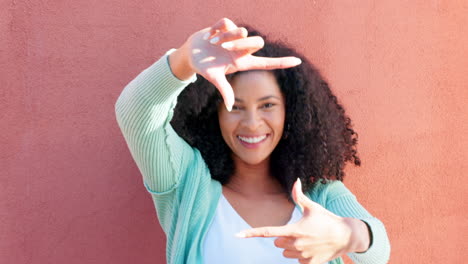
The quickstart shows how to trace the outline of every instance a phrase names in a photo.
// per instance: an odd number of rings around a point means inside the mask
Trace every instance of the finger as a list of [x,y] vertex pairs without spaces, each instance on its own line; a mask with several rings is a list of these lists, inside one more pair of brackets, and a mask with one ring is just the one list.
[[222,96],[227,110],[230,112],[234,103],[235,99],[234,98],[234,93],[232,87],[225,77],[224,73],[219,73],[221,74],[214,74],[215,77],[211,80],[209,80],[210,82],[214,84]]
[[298,65],[302,63],[300,59],[296,57],[287,57],[271,58],[263,57],[249,56],[248,59],[238,62],[237,67],[238,71],[253,70],[264,70],[281,69],[293,67]]
[[297,205],[301,207],[304,215],[310,211],[315,205],[303,192],[302,190],[302,186],[300,178],[298,178],[294,184],[293,186],[292,195],[293,199]]
[[227,18],[223,18],[219,20],[211,27],[213,30],[226,31],[232,30],[238,27],[237,26],[232,20],[231,20]]
[[227,42],[243,38],[246,38],[248,34],[247,30],[244,28],[237,28],[233,30],[218,34],[217,36],[212,38],[210,41],[213,44],[215,44]]
[[265,227],[255,228],[247,230],[242,231],[236,234],[236,236],[241,238],[260,237],[275,237],[290,236],[294,236],[294,235],[289,225],[285,225],[287,226],[275,226]]
[[306,253],[294,250],[284,250],[283,252],[283,256],[287,258],[302,259],[307,258],[304,254]]
[[264,45],[264,41],[262,37],[258,36],[251,36],[253,37],[249,37],[235,40],[227,42],[224,42],[221,46],[227,50],[232,51],[243,51],[251,54],[262,48]]
[[301,207],[301,208],[304,212],[303,200],[302,195],[303,195],[302,190],[302,184],[300,178],[299,179],[298,177],[293,186],[292,193],[292,197],[294,201],[297,205]]
[[312,258],[301,258],[303,259],[299,259],[299,263],[302,264],[311,264],[312,262]]
[[204,38],[209,40],[210,36],[213,37],[219,32],[223,32],[235,29],[237,28],[236,24],[231,20],[227,18],[223,18],[219,20],[210,28],[209,32],[205,33]]
[[307,249],[308,245],[310,245],[309,241],[307,239],[295,237],[278,237],[274,242],[275,246],[289,250],[298,251],[303,251]]
[[279,237],[274,240],[274,245],[279,248],[287,249],[292,250],[296,250],[294,247],[294,238],[286,237]]

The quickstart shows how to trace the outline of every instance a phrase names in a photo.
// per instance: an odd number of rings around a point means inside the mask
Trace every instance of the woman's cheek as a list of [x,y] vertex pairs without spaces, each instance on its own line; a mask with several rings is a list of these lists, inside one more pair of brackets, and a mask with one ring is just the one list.
[[283,131],[284,124],[285,118],[284,112],[280,111],[273,111],[275,112],[270,112],[266,117],[266,118],[271,125],[272,126],[273,126],[275,130],[279,130],[279,132]]
[[229,130],[230,135],[234,131],[240,120],[239,115],[235,114],[225,114],[223,122],[225,129]]

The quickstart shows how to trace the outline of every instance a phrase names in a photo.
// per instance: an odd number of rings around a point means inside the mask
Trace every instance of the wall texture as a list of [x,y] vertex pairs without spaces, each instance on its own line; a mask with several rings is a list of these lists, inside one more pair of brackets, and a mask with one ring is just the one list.
[[209,25],[224,16],[239,22],[246,22],[294,45],[318,65],[349,113],[360,136],[359,148],[363,166],[359,168],[348,167],[346,183],[368,210],[385,222],[392,244],[391,263],[462,263],[467,257],[467,186],[468,112],[465,107],[468,102],[468,1],[333,1],[317,0],[287,1],[227,1],[203,0],[191,1],[147,0],[125,1],[106,0],[62,1],[4,1],[0,4],[0,263],[24,264],[29,263],[164,263],[164,237],[156,219],[150,196],[145,192],[140,175],[131,158],[114,118],[114,102],[125,84],[170,48],[179,46],[190,33]]

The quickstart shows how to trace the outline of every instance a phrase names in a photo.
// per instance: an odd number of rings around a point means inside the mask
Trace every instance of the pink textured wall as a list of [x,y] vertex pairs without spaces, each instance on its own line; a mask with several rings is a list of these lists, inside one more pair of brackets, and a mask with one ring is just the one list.
[[125,84],[168,49],[180,45],[188,34],[210,24],[224,16],[248,23],[294,44],[318,65],[349,112],[360,135],[360,151],[363,167],[349,168],[346,183],[369,210],[386,224],[392,245],[391,263],[463,263],[467,256],[467,186],[468,112],[465,107],[468,100],[468,1],[309,1],[201,1],[152,1],[68,0],[64,1],[2,1],[0,8],[0,263],[164,263],[164,237],[156,219],[153,206],[116,124],[114,116],[114,102]]

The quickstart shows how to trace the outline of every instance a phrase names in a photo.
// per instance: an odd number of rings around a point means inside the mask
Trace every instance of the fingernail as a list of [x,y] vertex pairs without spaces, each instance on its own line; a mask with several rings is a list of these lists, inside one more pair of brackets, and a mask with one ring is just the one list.
[[295,63],[298,65],[302,63],[302,60],[298,58],[295,58]]
[[234,94],[231,94],[233,95],[227,97],[226,105],[228,112],[231,112],[234,104],[235,103]]
[[226,49],[232,48],[234,46],[232,42],[225,42],[221,44],[222,47]]
[[295,183],[297,186],[297,190],[298,188],[301,192],[302,190],[302,183],[299,177],[298,177]]
[[204,40],[209,40],[207,39],[211,36],[210,32],[206,32],[203,37]]
[[246,237],[245,233],[241,232],[238,233],[234,235],[237,237],[240,238],[245,238]]
[[225,105],[228,112],[231,112],[232,110],[232,104],[230,104],[226,103]]
[[219,37],[216,37],[212,39],[211,38],[210,43],[215,44],[219,41]]

